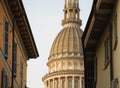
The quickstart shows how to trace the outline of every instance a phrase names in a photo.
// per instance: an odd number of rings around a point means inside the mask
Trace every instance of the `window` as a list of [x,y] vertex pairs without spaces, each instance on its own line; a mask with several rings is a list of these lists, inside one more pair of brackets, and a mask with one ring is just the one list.
[[84,77],[82,77],[82,88],[85,88]]
[[65,88],[65,80],[63,78],[62,83],[62,88]]
[[14,46],[14,53],[13,51],[14,58],[13,56],[14,59],[13,64],[14,62],[13,70],[13,74],[16,78],[17,66],[17,44],[15,42],[13,48]]
[[75,0],[75,7],[78,7],[78,0]]
[[74,88],[78,88],[78,80],[75,80],[74,87]]
[[5,42],[4,46],[5,44],[4,49],[5,58],[7,59],[8,55],[8,23],[9,22],[5,21],[5,23],[4,27],[5,25],[4,29],[5,27],[4,31],[5,29],[4,33],[5,37],[4,35],[4,44]]
[[72,80],[68,80],[68,88],[72,88]]
[[105,57],[104,64],[105,68],[104,69],[108,66],[109,62],[109,57],[110,59],[109,55],[110,57],[110,52],[109,41],[109,37],[107,37],[104,43],[104,48],[105,46],[104,50],[105,48]]
[[113,33],[114,31],[114,51],[116,49],[118,40],[117,27],[117,14],[114,19],[113,28],[114,26],[113,31],[114,29]]
[[5,71],[2,71],[2,82],[1,80],[2,84],[1,82],[1,88],[8,88],[8,79],[6,74]]

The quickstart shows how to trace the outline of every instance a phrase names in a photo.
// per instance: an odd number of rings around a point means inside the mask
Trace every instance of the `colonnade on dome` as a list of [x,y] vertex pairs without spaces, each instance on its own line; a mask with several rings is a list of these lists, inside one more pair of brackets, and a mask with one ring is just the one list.
[[84,75],[74,74],[68,74],[70,73],[66,74],[65,73],[61,75],[60,74],[58,75],[52,76],[47,79],[45,79],[44,84],[44,88],[84,88]]

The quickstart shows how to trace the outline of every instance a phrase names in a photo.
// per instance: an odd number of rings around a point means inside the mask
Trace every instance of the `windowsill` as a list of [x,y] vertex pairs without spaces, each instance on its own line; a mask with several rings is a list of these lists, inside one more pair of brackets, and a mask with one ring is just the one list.
[[115,51],[118,43],[118,39],[116,39],[114,44],[114,48],[113,48]]
[[108,57],[106,62],[105,62],[103,70],[106,70],[107,66],[108,67],[110,60],[109,62],[109,58]]

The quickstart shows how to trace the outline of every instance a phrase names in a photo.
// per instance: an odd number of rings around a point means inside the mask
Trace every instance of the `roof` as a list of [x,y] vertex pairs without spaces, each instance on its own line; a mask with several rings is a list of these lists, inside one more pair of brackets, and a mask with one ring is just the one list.
[[85,71],[85,78],[86,88],[93,88],[94,78],[94,60],[95,56],[96,48],[102,35],[105,30],[106,26],[110,24],[110,19],[113,11],[114,5],[117,2],[114,2],[118,0],[94,0],[92,8],[87,24],[85,28],[85,30],[82,37],[83,44],[84,50],[84,55]]
[[83,56],[82,42],[81,39],[83,31],[81,30],[79,26],[78,27],[74,25],[73,26],[69,25],[69,26],[63,28],[59,34],[58,34],[53,43],[51,48],[50,55],[49,59],[54,59],[51,57],[55,57],[56,59],[56,56],[60,58],[61,57],[69,57],[69,55],[72,56],[73,54],[73,57],[77,56],[81,57],[79,56]]
[[37,58],[39,56],[37,48],[35,43],[31,29],[29,23],[25,10],[23,5],[22,0],[5,0],[5,3],[9,6],[11,11],[12,11],[12,15],[13,17],[16,21],[17,27],[18,25],[20,36],[21,34],[22,41],[28,56],[28,58]]

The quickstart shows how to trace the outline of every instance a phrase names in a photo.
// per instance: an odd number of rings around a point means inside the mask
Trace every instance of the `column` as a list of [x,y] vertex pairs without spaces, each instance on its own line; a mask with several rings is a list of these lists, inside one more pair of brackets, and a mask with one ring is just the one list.
[[61,83],[60,76],[58,79],[58,84],[59,82],[58,88],[62,88],[60,87]]
[[74,88],[74,75],[72,78],[72,88]]
[[65,88],[68,88],[68,81],[66,76],[65,79]]
[[44,88],[47,88],[47,82],[44,83]]
[[50,88],[50,78],[48,81],[48,88]]
[[54,77],[53,79],[53,88],[54,88]]
[[80,75],[79,81],[80,80],[79,84],[80,82],[80,88],[82,88],[82,84],[81,81],[82,83],[81,77]]

